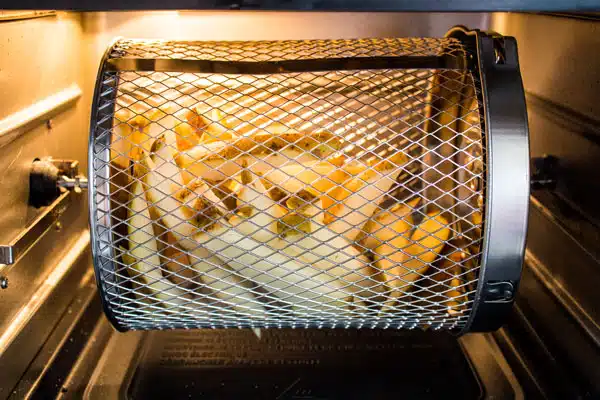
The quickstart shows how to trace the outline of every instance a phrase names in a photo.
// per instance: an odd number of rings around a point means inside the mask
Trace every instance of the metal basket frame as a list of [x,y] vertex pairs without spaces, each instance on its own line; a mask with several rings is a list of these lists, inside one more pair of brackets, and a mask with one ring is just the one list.
[[[174,59],[118,58],[117,40],[109,46],[100,64],[92,106],[89,154],[90,165],[89,172],[90,189],[89,194],[92,251],[97,282],[104,309],[109,319],[118,330],[127,330],[113,314],[111,303],[118,295],[115,289],[114,275],[102,273],[115,257],[112,248],[101,248],[101,239],[112,233],[97,222],[98,196],[94,183],[98,177],[108,180],[111,174],[106,166],[100,170],[95,169],[94,160],[99,156],[93,147],[98,144],[97,128],[111,132],[115,110],[115,102],[102,103],[102,97],[109,89],[116,97],[119,71],[156,71],[203,72],[246,74],[262,74],[363,69],[448,68],[469,70],[476,81],[478,103],[484,151],[483,236],[479,273],[471,313],[459,332],[497,330],[511,308],[520,278],[527,226],[529,187],[529,155],[527,119],[523,89],[518,66],[516,44],[513,38],[503,37],[457,27],[448,32],[447,37],[458,39],[467,51],[463,57],[445,57],[414,55],[347,57],[333,57],[328,59],[259,61],[246,60],[230,61],[217,58],[212,60]],[[438,108],[454,112],[460,118],[461,100],[454,103],[440,104]],[[111,135],[107,134],[100,139],[105,147],[110,147]],[[434,122],[437,117],[430,108],[429,119]]]

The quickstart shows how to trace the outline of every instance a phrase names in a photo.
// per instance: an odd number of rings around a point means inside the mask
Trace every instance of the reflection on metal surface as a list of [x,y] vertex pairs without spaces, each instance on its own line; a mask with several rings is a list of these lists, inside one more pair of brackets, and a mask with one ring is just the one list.
[[9,11],[3,10],[5,11],[0,11],[0,22],[3,22],[19,20],[36,18],[54,16],[56,15],[56,11],[48,10],[36,10],[32,11],[26,10],[19,10]]
[[98,340],[92,336],[92,330],[96,325],[100,318],[99,300],[96,294],[93,270],[88,268],[78,284],[69,287],[74,297],[61,317],[49,336],[21,379],[18,386],[13,389],[10,400],[29,398],[54,398],[57,393],[61,392],[64,372],[60,367],[79,357],[80,353],[89,343]]
[[574,318],[577,322],[586,332],[595,343],[600,347],[600,325],[593,318],[571,294],[561,281],[554,276],[542,262],[531,252],[527,249],[525,260],[529,268],[543,285],[551,292],[562,305]]
[[81,89],[75,84],[74,84],[30,106],[8,116],[0,121],[0,148],[4,146],[29,130],[36,124],[45,120],[65,107],[71,106],[81,95]]
[[48,298],[57,285],[63,278],[82,253],[86,250],[89,244],[89,231],[86,230],[81,233],[69,252],[54,268],[53,270],[42,284],[16,316],[0,337],[0,356],[7,349],[17,335],[42,305]]
[[[488,331],[497,329],[502,321],[511,310],[512,301],[504,303],[486,301],[482,298],[487,283],[504,281],[517,288],[521,274],[527,228],[529,205],[529,146],[526,104],[519,66],[516,41],[509,37],[499,38],[494,36],[480,35],[473,37],[472,33],[462,31],[461,27],[450,31],[448,35],[474,41],[482,55],[477,61],[478,77],[481,81],[480,101],[485,111],[484,120],[484,132],[486,147],[486,176],[484,224],[485,229],[481,266],[481,277],[473,311],[466,330]],[[501,64],[496,64],[493,54],[500,44],[504,57]]]
[[137,360],[139,359],[142,348],[141,344],[143,340],[147,335],[143,332],[130,332],[126,334],[113,334],[106,345],[102,356],[96,363],[97,366],[89,380],[89,383],[82,398],[91,400],[96,399],[116,399],[123,398],[123,394],[127,391],[130,382],[136,369]]
[[[268,378],[263,376],[277,372],[266,372],[260,377],[266,366],[244,369],[254,360],[269,360],[271,356],[278,361],[276,369],[283,370],[297,360],[321,360],[322,364],[309,367],[316,368],[338,364],[341,354],[335,347],[345,348],[346,362],[350,365],[357,349],[377,343],[378,347],[371,348],[372,356],[379,352],[388,354],[393,351],[406,352],[406,356],[421,357],[423,370],[434,371],[437,364],[426,362],[432,350],[443,351],[436,347],[437,340],[418,335],[401,337],[401,334],[388,331],[367,334],[353,344],[348,344],[356,339],[346,337],[355,334],[338,331],[327,334],[330,338],[321,342],[311,331],[297,332],[296,340],[289,340],[285,331],[266,331],[266,341],[277,339],[277,346],[271,347],[264,343],[257,343],[251,334],[245,335],[241,331],[225,330],[219,340],[211,337],[220,334],[210,329],[206,331],[154,332],[150,333],[132,332],[125,334],[112,333],[102,357],[81,361],[96,365],[93,376],[84,383],[86,399],[117,399],[136,391],[135,385],[144,386],[143,382],[154,372],[163,378],[166,386],[178,386],[182,382],[186,383],[186,393],[192,396],[205,389],[221,394],[221,398],[227,398],[227,387],[207,388],[194,384],[194,380],[202,381],[216,376],[229,387],[239,385],[267,382],[272,386],[278,383],[276,376]],[[481,387],[483,398],[498,399],[524,399],[523,391],[491,334],[471,334],[459,339],[459,345]],[[241,373],[234,383],[227,380],[229,374],[221,365],[230,357],[234,358],[231,362],[242,367],[241,371],[249,372],[248,377]],[[342,384],[337,390],[338,394],[353,384],[325,380],[324,385],[331,391],[335,391],[335,385]],[[399,371],[397,384],[402,387],[408,377]],[[311,386],[311,380],[304,376],[301,387]],[[171,367],[177,383],[167,379]],[[375,342],[369,342],[370,335],[381,335]],[[191,355],[195,346],[204,349],[195,355]],[[461,375],[461,383],[467,384],[470,377]],[[315,347],[309,350],[302,347],[309,344]],[[394,340],[385,335],[399,335]],[[448,353],[439,356],[438,362],[445,357]],[[364,376],[364,380],[377,378]],[[321,358],[327,353],[331,358]],[[302,363],[298,363],[295,368],[301,368]],[[330,348],[322,344],[334,344]],[[295,378],[287,376],[288,382]],[[238,353],[246,355],[236,358]],[[329,375],[323,370],[324,377]],[[206,363],[194,363],[202,360]],[[251,392],[247,396],[254,398]]]
[[261,62],[258,66],[255,62],[176,59],[113,59],[108,62],[108,71],[128,71],[135,70],[140,71],[169,72],[174,71],[192,73],[252,74],[265,74],[349,70],[367,70],[404,68],[455,69],[466,69],[466,62],[460,58],[442,56],[378,57],[371,57],[367,59],[333,58],[325,60],[289,60]]
[[[114,330],[108,321],[104,317],[100,317],[92,332],[88,333],[91,339],[81,351],[71,370],[65,378],[63,382],[63,386],[66,390],[61,390],[55,399],[78,399],[83,398],[83,393],[87,385],[96,366],[95,362],[89,360],[98,360],[101,356],[106,347],[107,342],[114,333]],[[97,293],[94,289],[94,296]]]
[[462,336],[459,341],[465,353],[470,360],[484,387],[486,392],[486,398],[495,399],[507,398],[514,399],[524,399],[524,394],[522,389],[497,344],[491,333],[483,334],[470,334]]
[[56,223],[68,205],[71,198],[69,190],[58,197],[52,204],[45,208],[43,212],[14,239],[8,245],[0,245],[0,271],[3,271],[2,264],[7,265],[14,264],[33,247]]

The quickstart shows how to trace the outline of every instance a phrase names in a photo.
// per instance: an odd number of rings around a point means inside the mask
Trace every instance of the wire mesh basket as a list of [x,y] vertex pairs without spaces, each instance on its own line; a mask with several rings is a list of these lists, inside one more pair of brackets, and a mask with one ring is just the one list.
[[[110,46],[101,64],[93,105],[90,144],[90,212],[95,271],[105,311],[119,330],[227,327],[427,328],[462,331],[494,328],[513,299],[520,275],[527,211],[527,137],[523,96],[516,58],[511,70],[514,41],[457,28],[444,38],[247,42],[192,42],[119,40]],[[511,110],[497,110],[512,119],[513,155],[500,145],[501,155],[491,154],[494,141],[489,80],[503,72],[512,76],[513,88],[506,87]],[[506,204],[511,208],[511,232],[490,217]],[[514,164],[504,173],[492,168],[492,156],[495,163],[510,158]],[[494,194],[497,182],[509,180],[511,193]]]

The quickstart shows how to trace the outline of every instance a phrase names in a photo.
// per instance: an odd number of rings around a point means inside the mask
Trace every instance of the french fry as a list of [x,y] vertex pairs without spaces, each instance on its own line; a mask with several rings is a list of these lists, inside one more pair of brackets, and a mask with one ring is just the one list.
[[[199,182],[192,189],[184,187],[182,178],[173,158],[175,138],[173,132],[166,132],[164,136],[158,138],[152,149],[152,153],[143,159],[142,166],[144,170],[140,173],[148,187],[147,194],[162,221],[174,236],[179,244],[191,252],[194,257],[191,267],[200,274],[200,278],[204,284],[214,291],[217,296],[239,312],[262,316],[264,312],[263,306],[258,303],[255,298],[239,277],[228,271],[228,267],[217,257],[204,249],[200,248],[197,242],[193,239],[193,235],[201,231],[205,224],[209,224],[214,221],[205,221],[206,215],[212,215],[216,218],[220,218],[223,207],[218,207],[221,203],[215,194],[205,185]],[[156,160],[160,165],[153,164]]]
[[129,266],[138,273],[135,279],[142,283],[151,292],[152,296],[164,303],[167,308],[176,310],[189,308],[190,299],[187,293],[181,288],[167,280],[161,273],[161,264],[158,249],[148,205],[144,197],[144,191],[142,185],[139,181],[133,181],[131,188],[132,196],[129,205],[128,226],[129,254],[136,262]]
[[450,230],[447,226],[449,222],[438,212],[429,212],[423,222],[417,227],[408,241],[405,235],[401,235],[392,240],[377,247],[375,251],[377,259],[375,263],[376,267],[383,271],[387,283],[391,288],[391,298],[384,306],[381,311],[383,313],[388,312],[393,306],[395,299],[399,298],[417,279],[423,275],[442,250],[444,243],[450,238]]
[[285,253],[289,256],[297,259],[301,264],[312,265],[331,276],[331,279],[338,278],[346,287],[349,294],[369,299],[380,292],[383,285],[371,278],[376,274],[367,259],[343,237],[329,231],[320,221],[322,214],[314,204],[318,202],[318,197],[302,189],[297,193],[284,193],[286,209],[273,200],[259,177],[243,169],[240,180],[242,184],[238,186],[239,209],[249,208],[240,216],[231,217],[230,222],[238,231]]
[[130,255],[125,247],[119,246],[119,250],[122,261],[129,268],[128,273],[132,279],[131,283],[134,295],[137,301],[145,306],[149,306],[162,307],[162,303],[156,299],[152,299],[152,293],[143,282],[139,280],[139,273],[135,266],[137,266],[138,261]]
[[368,221],[364,226],[360,236],[357,239],[361,246],[370,250],[374,250],[379,246],[401,236],[404,238],[408,237],[414,226],[413,223],[412,213],[421,199],[417,198],[410,201],[406,204],[399,204],[387,211],[381,213]]
[[339,281],[332,278],[318,269],[298,262],[293,258],[253,239],[251,236],[238,232],[236,228],[225,223],[217,222],[207,226],[205,230],[198,233],[194,236],[196,242],[221,258],[240,275],[260,284],[264,288],[282,301],[292,306],[293,310],[300,313],[315,310],[334,313],[349,301],[349,296]]
[[166,113],[161,110],[154,108],[143,114],[135,114],[128,109],[123,108],[115,113],[111,149],[111,162],[120,167],[126,169],[129,165],[130,161],[133,157],[133,152],[138,148],[148,150],[152,143],[152,139],[158,136],[162,132],[163,128],[153,122],[165,117]]
[[336,136],[327,132],[309,133],[301,133],[295,132],[279,134],[273,134],[264,132],[253,136],[240,137],[227,141],[217,141],[199,144],[185,151],[180,152],[175,159],[186,175],[183,177],[187,180],[198,178],[214,181],[225,180],[239,173],[244,162],[254,173],[263,174],[280,166],[293,164],[302,165],[319,161],[341,148],[341,140]]
[[429,292],[428,297],[428,301],[434,301],[446,307],[446,312],[450,315],[455,315],[460,313],[464,310],[467,299],[465,292],[465,280],[469,280],[464,270],[468,268],[465,264],[466,253],[462,250],[454,250],[442,257],[438,258],[434,265],[436,269],[429,277],[434,283],[429,289],[437,294],[432,297]]

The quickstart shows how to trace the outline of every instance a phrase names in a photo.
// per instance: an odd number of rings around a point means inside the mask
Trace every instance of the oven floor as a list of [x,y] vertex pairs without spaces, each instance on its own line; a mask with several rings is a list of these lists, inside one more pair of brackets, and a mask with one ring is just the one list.
[[482,395],[478,382],[456,339],[448,335],[381,331],[316,330],[262,330],[260,341],[251,330],[211,330],[207,331],[163,332],[150,334],[128,392],[131,399],[145,399],[153,397],[232,399],[362,399],[387,398],[440,398],[450,393],[457,398],[466,399],[478,398]]
[[101,313],[96,303],[94,309],[99,317],[95,327],[87,332],[86,345],[75,354],[76,361],[69,370],[56,369],[61,384],[57,399],[234,399],[388,399],[392,398],[445,399],[451,398],[468,399],[523,399],[522,390],[491,334],[470,334],[459,338],[444,332],[373,330],[352,330],[282,329],[260,330],[259,336],[250,329],[133,332],[117,333]]

